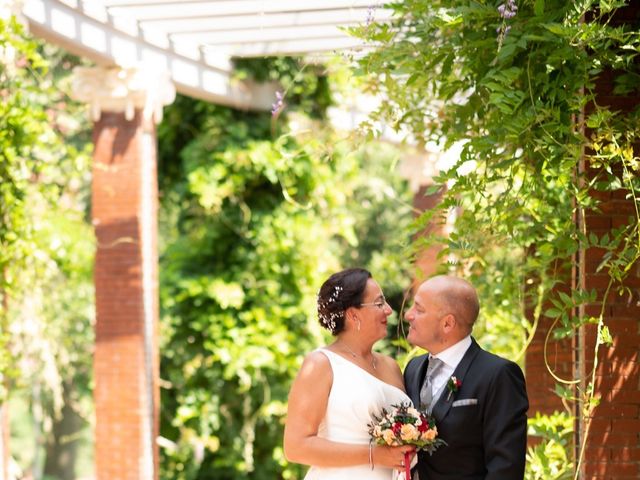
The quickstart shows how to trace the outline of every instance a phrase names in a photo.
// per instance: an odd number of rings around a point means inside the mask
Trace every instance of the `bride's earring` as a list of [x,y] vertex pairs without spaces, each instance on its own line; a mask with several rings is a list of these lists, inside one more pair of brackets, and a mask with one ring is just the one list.
[[360,321],[361,320],[357,319],[357,330],[360,331],[361,327]]

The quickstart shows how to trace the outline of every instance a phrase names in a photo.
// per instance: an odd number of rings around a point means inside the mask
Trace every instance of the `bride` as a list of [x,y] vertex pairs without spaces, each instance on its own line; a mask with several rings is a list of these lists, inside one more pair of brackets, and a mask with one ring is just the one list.
[[311,466],[304,480],[392,480],[395,471],[404,469],[404,452],[414,452],[414,446],[380,446],[371,444],[367,424],[372,421],[372,415],[393,404],[410,401],[404,390],[402,374],[394,359],[371,351],[374,343],[386,336],[387,318],[392,312],[383,295],[381,289],[366,269],[354,268],[335,273],[324,282],[318,294],[318,312],[320,323],[337,338],[334,342],[307,355],[290,391],[284,437],[284,453],[289,461]]

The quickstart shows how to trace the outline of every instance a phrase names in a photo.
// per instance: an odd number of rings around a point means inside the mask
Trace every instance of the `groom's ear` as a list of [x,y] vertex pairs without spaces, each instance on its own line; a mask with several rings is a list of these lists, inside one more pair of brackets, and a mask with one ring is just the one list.
[[453,331],[456,327],[457,322],[455,317],[453,314],[449,313],[443,319],[443,328],[445,332],[445,333],[449,333]]

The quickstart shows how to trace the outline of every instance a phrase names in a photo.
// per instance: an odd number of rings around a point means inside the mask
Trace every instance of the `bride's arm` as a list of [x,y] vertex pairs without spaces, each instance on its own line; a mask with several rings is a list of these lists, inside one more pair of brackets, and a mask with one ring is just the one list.
[[[333,375],[329,361],[325,355],[319,352],[313,352],[306,357],[290,391],[288,403],[288,410],[284,434],[284,452],[287,460],[297,463],[325,467],[336,467],[369,464],[369,447],[365,445],[344,444],[318,437],[318,430],[325,413],[333,379]],[[401,468],[404,450],[411,450],[413,447],[387,447],[375,446],[372,453],[374,465]]]

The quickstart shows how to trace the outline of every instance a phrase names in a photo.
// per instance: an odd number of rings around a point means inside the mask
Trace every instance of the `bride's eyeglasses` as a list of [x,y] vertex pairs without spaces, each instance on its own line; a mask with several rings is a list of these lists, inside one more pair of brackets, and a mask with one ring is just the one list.
[[360,307],[373,306],[377,307],[379,309],[384,309],[384,308],[387,304],[386,298],[382,297],[381,299],[377,300],[374,302],[367,303],[363,303],[359,304]]

